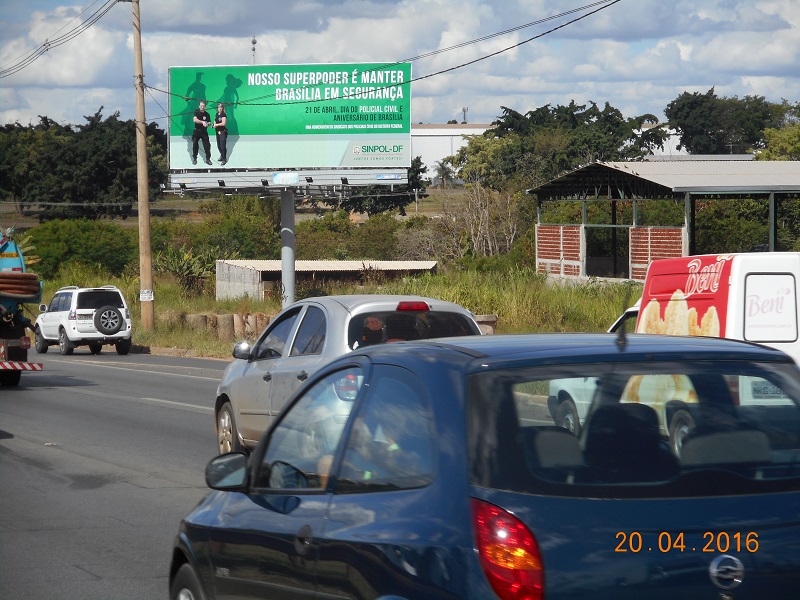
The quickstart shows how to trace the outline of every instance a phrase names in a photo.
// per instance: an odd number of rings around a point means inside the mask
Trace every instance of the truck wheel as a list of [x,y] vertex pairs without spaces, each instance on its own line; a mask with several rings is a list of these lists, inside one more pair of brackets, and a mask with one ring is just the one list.
[[37,326],[35,330],[35,348],[38,353],[43,354],[47,352],[49,347],[48,343],[44,339],[41,334],[40,328]]
[[221,455],[230,452],[242,451],[243,449],[239,441],[238,434],[234,418],[234,414],[230,402],[225,402],[217,415],[216,422],[218,442],[218,450]]
[[0,385],[5,386],[17,386],[20,382],[22,371],[8,371],[0,374]]
[[577,436],[580,434],[580,425],[579,418],[576,406],[571,398],[567,398],[560,403],[556,411],[555,424],[566,429]]
[[115,345],[117,354],[120,355],[127,355],[130,351],[132,344],[131,339],[130,338],[124,339],[118,341]]
[[669,425],[669,440],[671,448],[676,457],[680,457],[681,452],[684,440],[695,426],[694,420],[689,412],[685,410],[678,410],[673,416]]
[[105,335],[112,335],[117,333],[122,328],[123,320],[121,312],[114,306],[109,305],[102,307],[95,312],[94,321],[94,325],[99,332]]
[[88,346],[91,353],[92,354],[96,355],[101,353],[102,348],[102,344],[98,343],[89,343]]
[[69,339],[64,329],[62,328],[59,333],[59,343],[60,353],[63,355],[72,355],[75,347],[73,343]]

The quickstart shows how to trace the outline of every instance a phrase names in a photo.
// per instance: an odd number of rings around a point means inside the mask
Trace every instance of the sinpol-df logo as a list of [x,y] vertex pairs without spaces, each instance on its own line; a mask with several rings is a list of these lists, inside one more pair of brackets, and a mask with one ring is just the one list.
[[385,144],[379,145],[369,145],[353,146],[353,154],[384,154],[388,153],[395,154],[400,153],[404,150],[402,144],[389,145]]

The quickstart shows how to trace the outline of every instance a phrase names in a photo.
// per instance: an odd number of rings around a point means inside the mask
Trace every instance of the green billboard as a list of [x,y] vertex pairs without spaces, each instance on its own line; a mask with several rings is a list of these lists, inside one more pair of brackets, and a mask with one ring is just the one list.
[[[411,165],[410,130],[410,64],[359,63],[355,64],[327,64],[173,67],[169,69],[170,108],[169,112],[170,170],[180,170],[201,168],[250,169],[367,167],[407,167]],[[224,105],[227,121],[226,162],[221,162],[215,128],[196,125],[194,116],[202,99],[213,125],[218,104]],[[207,165],[203,131],[209,135],[211,166]],[[192,164],[195,151],[197,164]]]

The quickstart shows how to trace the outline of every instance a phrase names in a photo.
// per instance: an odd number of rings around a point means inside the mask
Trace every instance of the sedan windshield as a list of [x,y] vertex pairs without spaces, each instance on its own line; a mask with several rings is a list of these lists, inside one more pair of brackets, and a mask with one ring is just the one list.
[[572,495],[594,494],[598,497],[739,494],[765,489],[796,489],[800,481],[800,382],[796,365],[707,361],[688,364],[681,362],[570,365],[483,372],[471,376],[469,389],[470,457],[473,484],[504,489]]

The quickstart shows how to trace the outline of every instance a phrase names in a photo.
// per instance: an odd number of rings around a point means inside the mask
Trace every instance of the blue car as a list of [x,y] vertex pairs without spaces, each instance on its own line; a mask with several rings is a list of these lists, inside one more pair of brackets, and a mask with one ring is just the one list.
[[[679,598],[796,600],[800,586],[800,370],[787,355],[771,348],[723,339],[613,334],[607,333],[461,337],[373,346],[352,352],[324,366],[298,390],[251,454],[231,453],[213,458],[205,474],[212,491],[181,523],[173,551],[169,581],[171,598],[178,600],[238,598],[437,599],[543,599],[672,600]],[[552,380],[581,377],[598,380],[579,435],[553,424],[547,401]],[[670,444],[659,416],[674,401],[692,418],[678,454]]]

